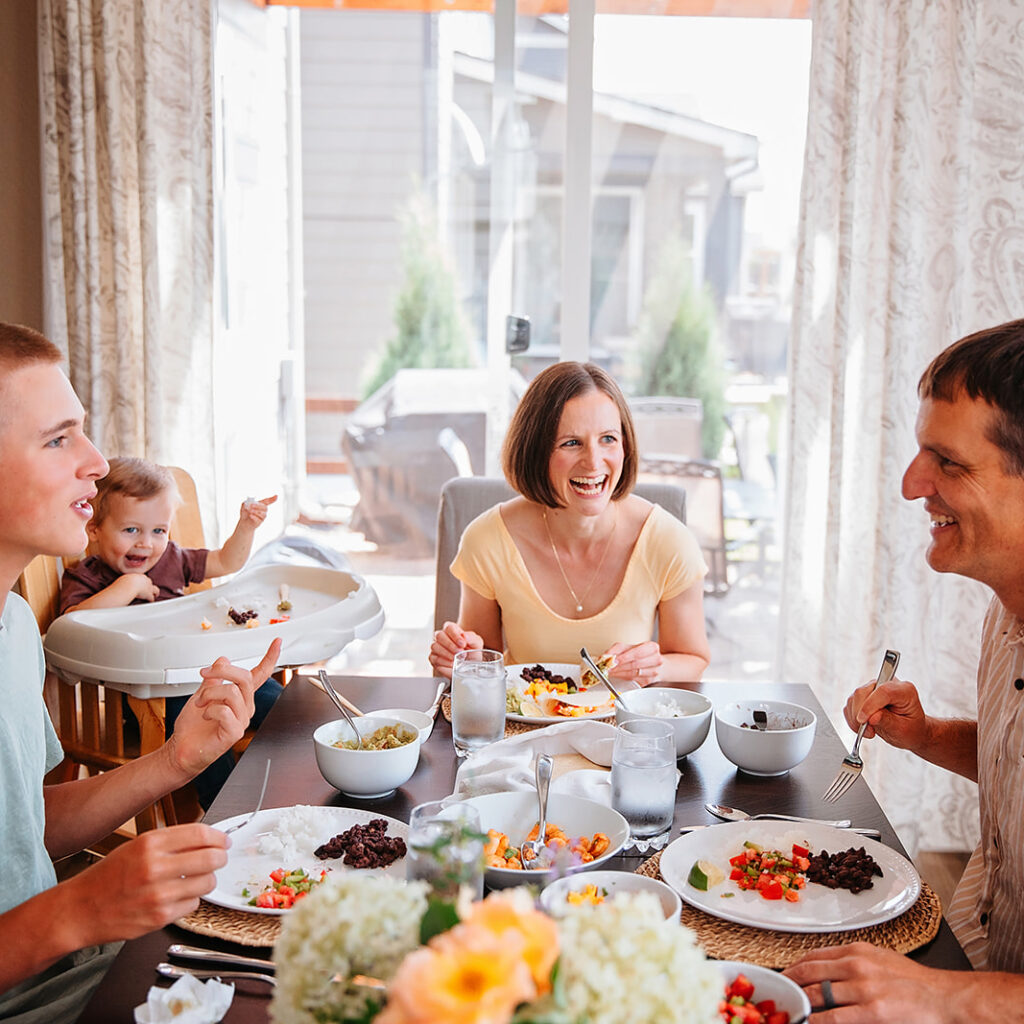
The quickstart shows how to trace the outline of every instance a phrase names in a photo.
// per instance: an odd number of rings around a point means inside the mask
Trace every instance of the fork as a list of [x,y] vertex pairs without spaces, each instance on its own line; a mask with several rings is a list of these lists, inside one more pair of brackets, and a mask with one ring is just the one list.
[[[821,798],[826,802],[834,803],[848,791],[863,771],[863,762],[858,753],[868,722],[863,722],[858,730],[854,744],[849,754],[845,756],[839,771]],[[880,671],[871,692],[879,685],[889,682],[894,676],[901,654],[897,651],[886,650]]]
[[258,801],[254,809],[241,821],[224,830],[224,834],[228,835],[248,824],[261,809],[268,783],[271,761],[268,757],[266,764],[265,775]]

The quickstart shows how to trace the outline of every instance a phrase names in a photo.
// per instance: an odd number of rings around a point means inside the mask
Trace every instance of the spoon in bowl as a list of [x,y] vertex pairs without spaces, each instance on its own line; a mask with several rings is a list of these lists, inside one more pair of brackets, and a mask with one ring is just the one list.
[[352,715],[333,686],[325,669],[319,669],[318,677],[325,691],[344,717],[353,731],[357,745],[357,749],[363,749],[363,741]]
[[546,848],[545,836],[548,796],[553,767],[553,761],[550,755],[542,754],[537,757],[536,770],[536,782],[539,804],[539,812],[538,835],[536,840],[524,840],[520,848],[520,859],[525,870],[546,869],[549,865],[539,856]]

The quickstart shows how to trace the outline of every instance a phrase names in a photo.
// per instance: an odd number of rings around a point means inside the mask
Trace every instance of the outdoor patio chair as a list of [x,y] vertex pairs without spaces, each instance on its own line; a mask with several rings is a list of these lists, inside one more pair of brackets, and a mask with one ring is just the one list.
[[[449,480],[442,489],[438,513],[437,564],[435,591],[435,629],[440,629],[444,622],[457,620],[460,600],[460,583],[450,574],[449,567],[455,556],[464,529],[478,515],[497,504],[515,496],[515,492],[503,478],[462,477]],[[687,520],[688,495],[685,488],[673,482],[659,481],[637,482],[634,492],[647,500],[660,505],[685,524]]]
[[702,440],[703,406],[700,399],[694,398],[663,396],[631,397],[629,404],[636,432],[638,452],[642,456],[675,456],[700,459],[703,455]]

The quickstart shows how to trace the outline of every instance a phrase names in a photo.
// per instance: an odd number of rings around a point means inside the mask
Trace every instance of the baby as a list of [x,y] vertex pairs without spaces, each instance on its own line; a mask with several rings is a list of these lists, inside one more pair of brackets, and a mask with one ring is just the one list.
[[[92,502],[93,514],[86,528],[89,541],[87,557],[63,572],[59,613],[85,609],[120,607],[182,596],[188,585],[241,570],[250,554],[255,531],[266,518],[268,507],[276,501],[276,496],[243,502],[236,528],[222,547],[216,550],[182,548],[169,539],[169,528],[180,499],[173,474],[165,467],[137,458],[110,458],[108,474],[96,483],[98,494]],[[194,779],[200,805],[207,809],[235,763],[229,751]],[[272,676],[254,694],[255,711],[250,725],[258,728],[283,688]],[[165,700],[167,737],[188,697],[170,697]]]

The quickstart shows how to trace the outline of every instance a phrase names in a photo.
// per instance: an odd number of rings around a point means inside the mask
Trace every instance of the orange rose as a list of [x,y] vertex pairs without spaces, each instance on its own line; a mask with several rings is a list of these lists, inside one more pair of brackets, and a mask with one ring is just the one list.
[[381,1024],[507,1024],[517,1006],[537,995],[530,972],[514,943],[511,949],[496,936],[478,929],[466,929],[461,935],[473,943],[463,942],[452,931],[438,937],[432,943],[409,954],[401,964],[389,987],[388,1004],[375,1021]]

